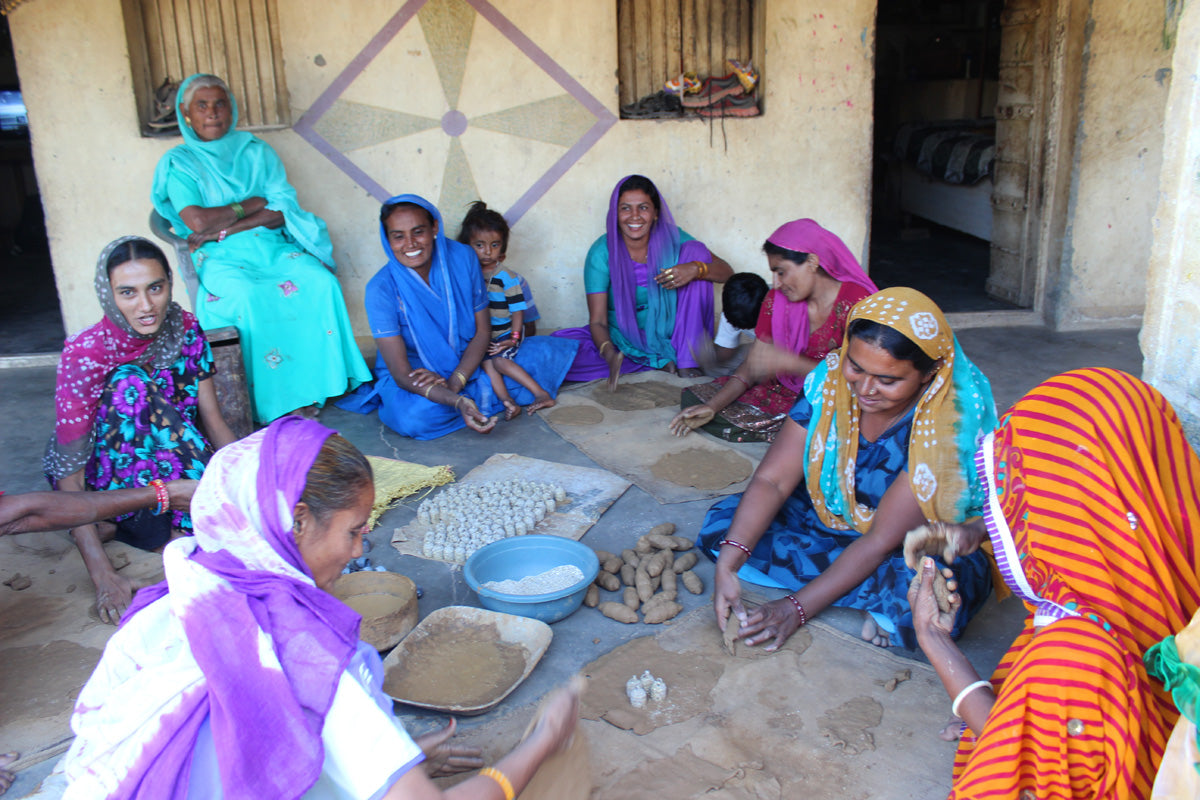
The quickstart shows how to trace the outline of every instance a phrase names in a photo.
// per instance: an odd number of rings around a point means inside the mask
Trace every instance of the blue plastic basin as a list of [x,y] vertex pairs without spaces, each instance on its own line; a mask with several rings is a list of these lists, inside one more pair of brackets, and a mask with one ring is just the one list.
[[[531,618],[550,623],[560,620],[574,612],[581,604],[587,589],[597,576],[599,569],[598,558],[591,548],[576,541],[557,536],[532,534],[504,539],[484,546],[469,557],[464,565],[464,577],[470,588],[475,591],[484,607],[492,610]],[[553,592],[534,595],[510,595],[483,588],[481,584],[495,581],[518,580],[564,565],[576,565],[585,577],[575,585]]]

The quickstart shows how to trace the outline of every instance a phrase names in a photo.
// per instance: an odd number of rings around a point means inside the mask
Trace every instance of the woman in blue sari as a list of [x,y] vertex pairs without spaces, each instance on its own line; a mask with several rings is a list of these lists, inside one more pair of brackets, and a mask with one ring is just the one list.
[[[503,405],[480,366],[490,340],[491,325],[486,288],[473,248],[446,238],[438,208],[415,194],[391,197],[380,210],[380,236],[388,261],[366,285],[365,302],[368,320],[378,348],[375,386],[361,389],[338,405],[365,414],[378,406],[381,420],[400,434],[422,440],[437,438],[467,426],[480,433],[490,432]],[[523,342],[514,360],[554,397],[574,359],[577,346],[573,341],[532,336]],[[530,391],[509,378],[504,379],[512,397],[520,406],[535,402]]]
[[177,114],[184,143],[165,153],[156,169],[152,193],[153,207],[189,240],[200,283],[195,315],[207,330],[233,324],[239,332],[255,420],[265,423],[292,411],[317,407],[372,377],[357,347],[334,266],[332,246],[323,220],[301,208],[280,159],[267,143],[245,131],[237,131],[237,104],[225,83],[215,75],[193,75],[180,85]]
[[[715,561],[714,606],[720,625],[741,623],[739,633],[750,645],[768,642],[773,650],[809,619],[832,604],[864,611],[863,638],[883,647],[898,639],[911,649],[916,639],[906,592],[912,575],[900,550],[907,532],[929,522],[958,523],[980,516],[985,495],[972,464],[978,443],[997,423],[988,378],[965,356],[938,306],[914,289],[892,288],[861,299],[849,315],[844,345],[808,374],[802,394],[743,495],[726,497],[709,510],[697,541]],[[956,560],[953,568],[963,602],[953,633],[957,636],[991,591],[989,563],[983,551]],[[790,590],[793,594],[746,612],[740,601],[739,577],[751,583]]]

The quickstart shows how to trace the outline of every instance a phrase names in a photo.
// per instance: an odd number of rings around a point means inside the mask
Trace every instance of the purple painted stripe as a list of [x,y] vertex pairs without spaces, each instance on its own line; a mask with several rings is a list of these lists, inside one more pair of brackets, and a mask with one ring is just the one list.
[[382,204],[392,195],[345,155],[313,130],[308,129],[300,134],[307,141],[347,175]]
[[563,68],[500,12],[485,0],[466,0],[476,11],[507,37],[525,54],[563,87],[601,121],[608,117],[615,123],[616,119],[614,115]]
[[615,124],[617,118],[610,114],[607,119],[601,119],[556,162],[504,213],[510,225],[515,225],[519,220],[583,155],[590,148]]
[[295,129],[311,129],[311,124],[328,110],[336,100],[420,9],[428,0],[409,0],[380,30],[354,59],[341,72],[294,126]]

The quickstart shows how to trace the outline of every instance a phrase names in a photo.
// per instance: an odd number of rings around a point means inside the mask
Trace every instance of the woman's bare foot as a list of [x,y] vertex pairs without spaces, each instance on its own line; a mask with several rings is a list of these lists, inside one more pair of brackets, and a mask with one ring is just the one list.
[[949,742],[956,742],[961,739],[962,731],[962,720],[957,717],[951,717],[949,721],[939,733],[939,738],[944,741]]
[[607,381],[607,385],[610,392],[614,392],[618,389],[618,384],[621,372],[621,368],[624,358],[624,353],[618,350],[614,356],[608,361],[609,371],[609,376]]
[[19,758],[19,753],[13,752],[0,754],[0,796],[8,790],[15,779],[15,774],[6,768],[12,764]]
[[502,402],[505,410],[504,415],[505,421],[510,421],[519,415],[521,410],[519,406],[512,399],[504,399]]
[[863,612],[864,622],[861,634],[861,638],[879,647],[885,648],[890,646],[890,634],[880,628],[877,624],[872,616],[869,612]]
[[556,401],[546,393],[539,395],[535,394],[535,402],[526,408],[526,412],[530,415],[541,409],[555,407]]

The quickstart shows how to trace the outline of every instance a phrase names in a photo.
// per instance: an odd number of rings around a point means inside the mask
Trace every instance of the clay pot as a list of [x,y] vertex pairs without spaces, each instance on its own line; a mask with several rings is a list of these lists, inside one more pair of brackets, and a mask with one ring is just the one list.
[[388,572],[360,571],[341,576],[333,586],[332,594],[361,614],[363,618],[360,630],[360,638],[381,652],[395,647],[416,625],[419,614],[416,587],[412,580],[405,576]]

